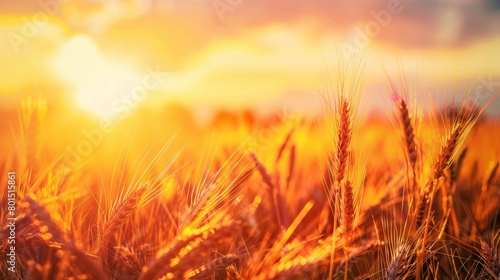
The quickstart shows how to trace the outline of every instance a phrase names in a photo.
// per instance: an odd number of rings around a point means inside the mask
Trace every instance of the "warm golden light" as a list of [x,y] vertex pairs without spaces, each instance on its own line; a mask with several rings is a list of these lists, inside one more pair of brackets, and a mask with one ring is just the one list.
[[89,37],[85,35],[78,35],[71,38],[62,45],[57,52],[53,60],[52,67],[59,78],[69,86],[74,95],[75,100],[80,107],[101,116],[111,116],[116,114],[116,110],[112,110],[113,102],[121,97],[121,95],[126,94],[134,84],[140,82],[140,75],[134,72],[129,65],[118,63],[107,58],[103,54]]
[[38,0],[0,1],[0,173],[0,279],[87,279],[110,280],[205,279],[209,280],[348,279],[498,279],[500,268],[500,98],[500,71],[499,0],[373,0],[369,1],[327,0]]

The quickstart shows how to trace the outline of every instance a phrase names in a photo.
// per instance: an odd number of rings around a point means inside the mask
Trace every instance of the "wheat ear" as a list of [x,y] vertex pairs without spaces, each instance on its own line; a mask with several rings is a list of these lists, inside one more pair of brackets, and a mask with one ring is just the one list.
[[422,248],[418,254],[417,261],[416,278],[421,279],[421,269],[426,246],[426,242],[428,234],[430,215],[431,212],[429,208],[432,206],[434,198],[434,194],[438,181],[444,174],[445,169],[449,167],[458,144],[464,130],[464,125],[460,123],[456,123],[444,146],[441,149],[434,166],[434,172],[432,177],[425,189],[424,194],[420,199],[419,214],[425,213],[421,217],[417,218],[417,224],[418,228],[423,222],[424,226],[424,233],[423,237]]
[[147,188],[144,186],[131,193],[130,195],[115,208],[104,228],[104,232],[102,237],[101,248],[99,256],[103,265],[109,269],[109,259],[110,255],[114,256],[115,252],[113,238],[114,234],[119,231],[122,226],[133,213],[137,208]]
[[433,174],[430,180],[429,180],[420,197],[419,203],[417,207],[416,222],[418,228],[421,225],[425,217],[427,217],[426,212],[427,213],[428,204],[432,202],[433,195],[438,181],[444,174],[444,171],[450,166],[452,158],[454,154],[458,144],[464,128],[462,124],[457,123],[445,143],[442,147],[438,156],[434,164]]
[[338,135],[337,150],[335,159],[336,167],[336,181],[340,183],[344,179],[347,166],[347,161],[349,154],[348,150],[351,139],[351,115],[349,102],[345,99],[342,99],[340,107],[340,111],[339,126]]
[[415,140],[415,131],[411,116],[409,112],[408,107],[406,102],[403,98],[399,98],[398,105],[399,117],[403,130],[403,135],[406,151],[408,155],[408,159],[411,167],[414,173],[415,173],[418,154],[417,151],[417,146]]
[[190,244],[197,240],[206,238],[208,232],[214,229],[207,225],[199,229],[186,231],[190,234],[184,235],[179,235],[172,245],[159,251],[157,254],[156,258],[147,268],[143,270],[138,280],[143,280],[156,279],[161,277],[167,273],[171,269],[172,265],[171,263],[174,258],[178,255],[181,250]]
[[71,241],[67,241],[64,236],[63,232],[58,225],[54,222],[50,216],[49,212],[41,205],[32,198],[28,196],[25,199],[29,205],[33,214],[35,214],[37,219],[47,227],[52,236],[52,240],[62,245],[62,248],[66,250],[75,257],[78,261],[80,268],[88,274],[92,276],[92,279],[105,280],[106,278],[101,268],[88,257],[86,253],[77,248],[75,244]]
[[491,275],[492,277],[496,278],[500,277],[500,251],[493,248],[487,243],[481,239],[480,243],[481,247],[479,250],[479,254],[484,263],[484,267],[487,273]]
[[408,278],[413,272],[415,268],[414,265],[414,259],[415,255],[412,250],[412,247],[406,244],[402,244],[398,247],[394,256],[389,264],[387,268],[387,272],[386,279],[390,280],[403,279]]
[[346,241],[350,240],[353,228],[354,220],[355,216],[354,205],[354,201],[353,188],[351,183],[348,179],[342,184],[341,193],[342,194],[341,201],[341,215],[340,224],[342,227],[343,236]]
[[440,152],[434,165],[434,171],[433,180],[438,181],[444,174],[444,170],[449,167],[452,158],[454,154],[458,144],[464,128],[463,124],[457,123],[454,128]]

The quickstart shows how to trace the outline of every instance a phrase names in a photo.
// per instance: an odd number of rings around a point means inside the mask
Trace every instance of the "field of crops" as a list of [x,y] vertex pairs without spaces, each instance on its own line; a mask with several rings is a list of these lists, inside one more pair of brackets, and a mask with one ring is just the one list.
[[0,183],[1,219],[0,241],[2,279],[372,279],[498,279],[500,275],[500,178],[497,174],[500,151],[500,124],[498,119],[482,113],[497,94],[481,99],[469,92],[462,99],[449,94],[442,107],[433,98],[442,98],[442,93],[422,95],[403,79],[388,79],[386,114],[367,113],[363,108],[364,93],[360,82],[340,75],[323,96],[324,110],[314,118],[282,110],[263,117],[248,111],[239,113],[221,112],[206,126],[197,125],[186,110],[168,106],[161,112],[135,111],[122,120],[92,118],[48,102],[43,94],[26,93],[17,111],[5,114],[7,122],[2,128],[2,154]]

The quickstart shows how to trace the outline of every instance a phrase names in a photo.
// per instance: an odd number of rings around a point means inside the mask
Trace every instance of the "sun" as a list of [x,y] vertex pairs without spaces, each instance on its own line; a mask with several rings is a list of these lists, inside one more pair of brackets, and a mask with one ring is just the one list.
[[104,56],[92,39],[86,35],[76,35],[61,45],[52,61],[52,68],[60,80],[66,84],[73,92],[75,101],[78,106],[97,115],[105,117],[110,117],[114,115],[116,111],[111,109],[113,102],[129,92],[140,80],[140,75],[129,65],[111,60]]

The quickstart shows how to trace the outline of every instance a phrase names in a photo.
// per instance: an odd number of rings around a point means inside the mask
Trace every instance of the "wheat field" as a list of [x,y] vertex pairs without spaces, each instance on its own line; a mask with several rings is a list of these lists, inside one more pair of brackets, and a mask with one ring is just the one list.
[[37,0],[12,1],[0,0],[0,191],[0,279],[53,280],[71,279],[124,280],[188,279],[227,280],[307,279],[311,280],[446,279],[500,280],[500,0],[384,0],[362,1],[338,0]]
[[[488,99],[479,99],[470,92],[457,100],[451,95],[444,107],[430,101],[403,79],[388,79],[387,96],[389,100],[385,116],[366,113],[363,108],[363,87],[359,81],[340,76],[324,96],[324,112],[314,119],[281,111],[263,119],[252,113],[221,113],[205,128],[190,126],[179,110],[167,115],[138,114],[117,125],[113,132],[105,133],[80,115],[66,112],[67,120],[60,118],[42,94],[27,94],[17,110],[6,118],[11,122],[2,142],[4,159],[1,163],[1,253],[9,258],[0,264],[3,279],[398,279],[500,279],[500,182],[497,174],[500,149],[499,119],[482,114],[497,94],[492,92]],[[79,138],[55,137],[57,129],[86,132]],[[173,116],[184,123],[184,129],[166,126]],[[15,230],[8,222],[15,216]],[[16,272],[8,271],[14,264]]]

